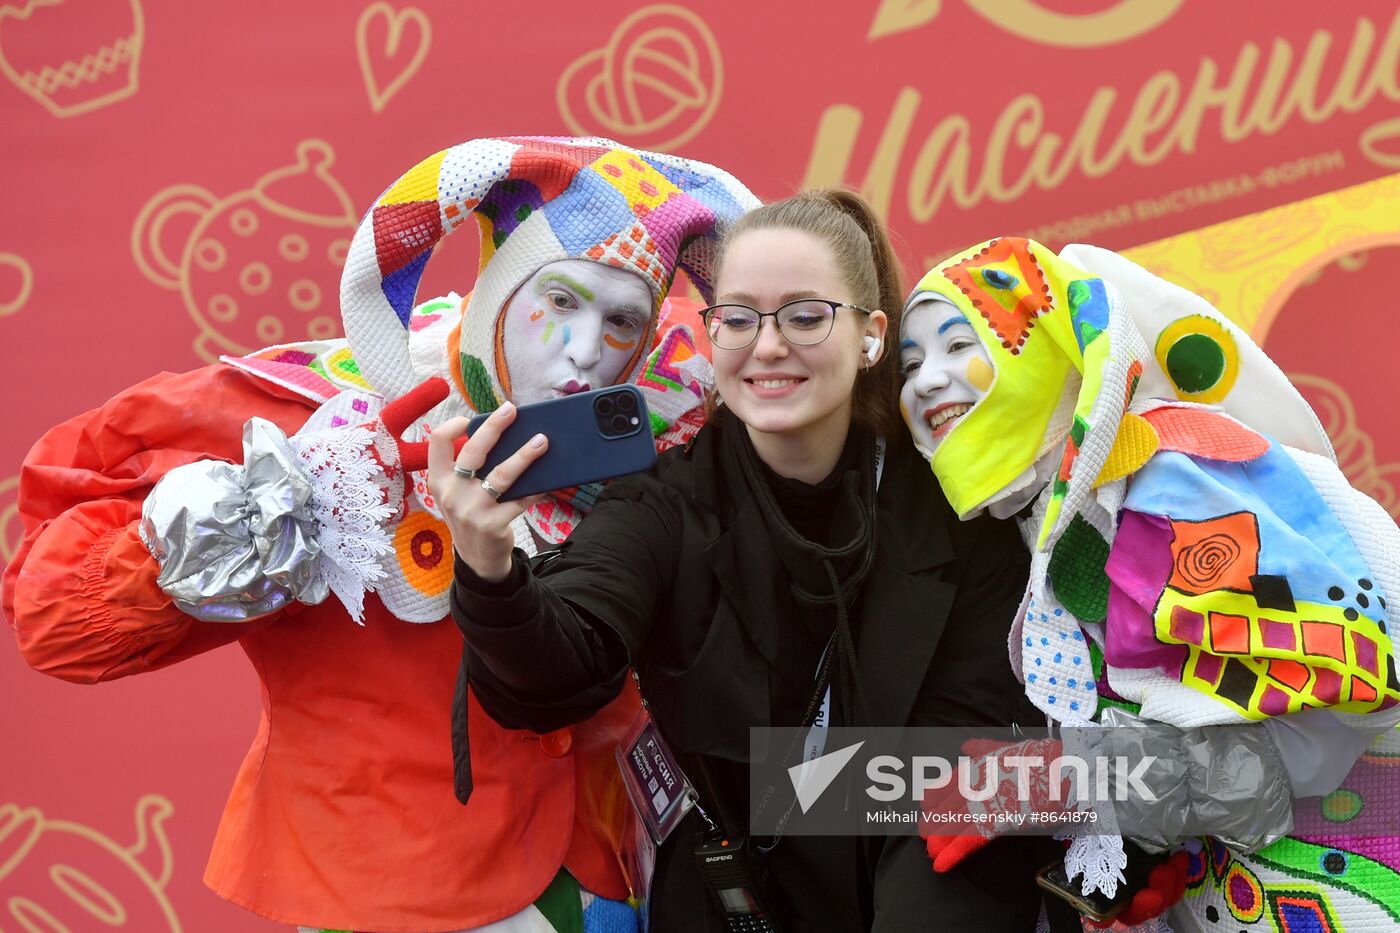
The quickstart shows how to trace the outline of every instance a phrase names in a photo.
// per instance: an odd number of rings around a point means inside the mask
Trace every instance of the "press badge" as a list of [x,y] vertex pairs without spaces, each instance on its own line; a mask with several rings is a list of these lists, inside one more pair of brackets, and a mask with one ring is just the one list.
[[634,733],[631,741],[617,747],[615,753],[630,800],[655,845],[659,846],[674,830],[694,805],[694,790],[650,718],[646,717]]

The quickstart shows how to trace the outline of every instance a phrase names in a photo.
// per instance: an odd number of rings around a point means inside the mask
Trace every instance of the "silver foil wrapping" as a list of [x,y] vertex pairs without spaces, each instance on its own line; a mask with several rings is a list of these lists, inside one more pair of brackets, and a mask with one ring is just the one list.
[[1149,755],[1156,758],[1144,782],[1157,799],[1152,802],[1134,793],[1112,804],[1119,831],[1150,850],[1161,851],[1187,837],[1209,833],[1236,851],[1252,852],[1288,834],[1293,828],[1294,799],[1287,771],[1268,730],[1255,724],[1212,726],[1182,729],[1144,720],[1119,708],[1108,708],[1102,715],[1103,729],[1085,730],[1099,755],[1138,761]]
[[254,418],[245,425],[243,439],[244,465],[203,460],[174,469],[159,481],[144,504],[140,535],[162,568],[156,581],[182,611],[204,621],[241,622],[271,613],[293,600],[314,604],[323,601],[330,591],[319,567],[321,552],[310,507],[313,486],[301,471],[299,457],[279,428],[264,419]]

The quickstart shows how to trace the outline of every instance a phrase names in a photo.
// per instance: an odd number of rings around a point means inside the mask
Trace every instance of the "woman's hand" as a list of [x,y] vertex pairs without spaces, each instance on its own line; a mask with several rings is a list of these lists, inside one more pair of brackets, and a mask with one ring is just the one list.
[[541,496],[503,502],[498,499],[524,471],[548,449],[548,439],[540,433],[484,476],[476,475],[503,432],[515,420],[516,408],[508,401],[489,416],[453,458],[453,442],[466,433],[468,422],[466,418],[453,418],[433,430],[429,439],[428,464],[428,485],[449,526],[456,554],[482,579],[493,583],[504,579],[510,572],[512,551],[515,541],[510,523]]

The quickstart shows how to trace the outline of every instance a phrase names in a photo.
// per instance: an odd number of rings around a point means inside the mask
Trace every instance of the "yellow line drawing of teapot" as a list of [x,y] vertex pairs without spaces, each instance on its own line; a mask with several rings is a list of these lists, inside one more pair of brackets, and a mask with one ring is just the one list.
[[264,346],[307,339],[324,340],[338,335],[340,328],[338,292],[340,272],[358,220],[347,192],[329,170],[336,159],[331,145],[323,140],[309,139],[297,144],[295,164],[269,171],[248,188],[221,198],[199,185],[173,184],[153,196],[140,211],[132,227],[131,248],[137,266],[151,282],[181,294],[186,310],[200,329],[193,348],[202,359],[212,362],[221,354],[242,355]]
[[0,923],[12,918],[25,930],[83,930],[112,927],[146,931],[168,930],[177,933],[183,929],[166,892],[174,868],[171,849],[163,824],[175,810],[170,800],[152,793],[139,798],[135,806],[135,842],[125,847],[92,827],[69,821],[48,819],[37,809],[12,803],[0,804],[0,912]]

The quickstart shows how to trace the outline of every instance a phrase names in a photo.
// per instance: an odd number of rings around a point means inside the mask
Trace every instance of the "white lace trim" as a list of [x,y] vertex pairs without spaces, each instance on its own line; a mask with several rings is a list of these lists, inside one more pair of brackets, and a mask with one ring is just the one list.
[[[1128,860],[1110,801],[1096,806],[1087,801],[1081,801],[1085,805],[1091,807],[1097,815],[1093,833],[1084,833],[1081,828],[1071,827],[1057,834],[1056,839],[1071,842],[1064,859],[1066,874],[1071,878],[1082,874],[1081,891],[1087,895],[1097,890],[1112,899],[1119,884],[1125,881],[1123,872]],[[1103,724],[1079,718],[1064,724],[1066,728],[1062,734],[1065,753],[1091,762],[1098,755],[1097,746]]]
[[1064,858],[1067,877],[1083,876],[1082,893],[1090,894],[1097,890],[1110,898],[1114,897],[1119,883],[1124,881],[1123,870],[1128,862],[1121,837],[1116,835],[1084,835],[1072,836],[1068,833],[1060,833],[1056,838],[1073,838]]
[[321,571],[331,589],[357,623],[363,625],[364,597],[386,574],[378,559],[393,552],[393,546],[384,526],[396,511],[385,497],[386,476],[372,451],[375,435],[366,427],[344,427],[291,438],[313,487],[311,511],[319,525],[318,539],[322,547]]

